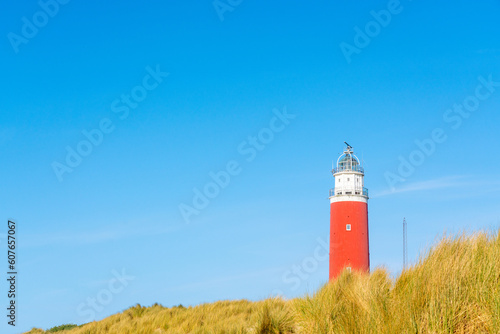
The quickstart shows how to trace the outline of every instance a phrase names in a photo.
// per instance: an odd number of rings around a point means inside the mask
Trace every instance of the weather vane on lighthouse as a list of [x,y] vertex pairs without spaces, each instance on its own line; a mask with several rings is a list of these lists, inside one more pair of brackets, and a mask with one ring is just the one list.
[[347,146],[342,155],[338,158],[336,166],[332,169],[332,173],[335,179],[335,187],[330,190],[330,261],[329,276],[330,280],[336,278],[344,269],[362,271],[369,271],[370,266],[369,261],[368,213],[367,203],[368,201],[368,191],[364,186],[364,170],[358,159],[354,154],[351,146],[346,142],[344,142]]

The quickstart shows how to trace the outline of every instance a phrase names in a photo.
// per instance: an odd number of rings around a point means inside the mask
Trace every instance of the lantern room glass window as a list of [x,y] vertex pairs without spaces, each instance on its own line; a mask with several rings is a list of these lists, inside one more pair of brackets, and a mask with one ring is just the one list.
[[344,154],[338,159],[336,168],[334,168],[333,172],[336,173],[346,171],[354,171],[364,173],[363,169],[360,165],[360,163],[357,157],[352,153],[344,152]]

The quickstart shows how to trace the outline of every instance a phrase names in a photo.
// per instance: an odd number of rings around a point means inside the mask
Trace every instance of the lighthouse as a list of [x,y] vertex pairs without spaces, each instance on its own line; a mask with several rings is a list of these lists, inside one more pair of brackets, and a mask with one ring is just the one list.
[[369,247],[368,224],[368,191],[364,186],[364,170],[349,144],[345,143],[347,146],[344,152],[338,159],[336,165],[332,171],[335,181],[335,187],[330,190],[330,251],[329,274],[330,281],[335,278],[345,269],[349,271],[369,271]]

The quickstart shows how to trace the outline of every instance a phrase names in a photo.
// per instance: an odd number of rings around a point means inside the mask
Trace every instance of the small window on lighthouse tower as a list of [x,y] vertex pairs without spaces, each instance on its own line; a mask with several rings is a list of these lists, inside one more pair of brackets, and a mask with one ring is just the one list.
[[346,231],[351,231],[351,224],[346,224]]

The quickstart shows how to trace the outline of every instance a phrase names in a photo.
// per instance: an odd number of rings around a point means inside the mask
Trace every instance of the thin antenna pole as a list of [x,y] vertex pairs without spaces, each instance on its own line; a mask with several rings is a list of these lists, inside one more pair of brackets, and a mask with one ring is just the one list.
[[408,263],[407,262],[407,224],[405,218],[403,220],[403,269],[406,269]]

